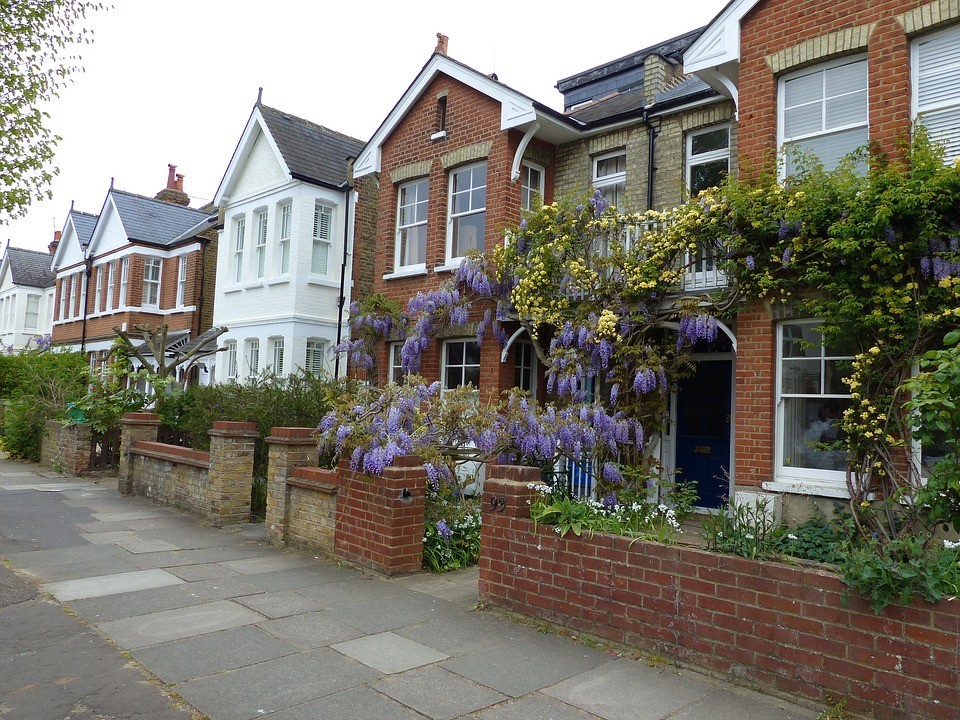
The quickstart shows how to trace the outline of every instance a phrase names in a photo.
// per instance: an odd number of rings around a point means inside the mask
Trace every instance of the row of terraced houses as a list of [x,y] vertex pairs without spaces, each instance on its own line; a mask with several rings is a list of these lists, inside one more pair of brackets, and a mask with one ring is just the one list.
[[[924,124],[953,160],[960,156],[960,0],[833,0],[732,0],[709,25],[558,81],[565,108],[561,113],[448,56],[446,37],[366,143],[256,102],[211,206],[191,210],[174,167],[162,192],[152,199],[111,188],[98,215],[72,210],[43,275],[34,255],[8,248],[0,274],[0,341],[18,343],[51,321],[54,343],[82,348],[95,364],[109,346],[114,326],[167,322],[173,343],[188,344],[213,325],[230,328],[219,340],[222,351],[204,368],[202,381],[239,381],[264,371],[345,371],[328,351],[344,335],[350,299],[377,292],[401,302],[446,280],[469,249],[490,249],[539,197],[545,202],[598,190],[622,211],[671,208],[729,173],[767,167],[776,151],[794,147],[811,151],[828,167],[868,141],[891,153],[916,120]],[[698,370],[678,387],[660,453],[665,470],[697,482],[702,505],[715,508],[732,493],[769,493],[786,501],[803,496],[835,498],[846,494],[842,459],[805,450],[804,429],[827,407],[845,403],[847,392],[835,368],[848,357],[819,338],[816,318],[796,317],[783,307],[757,302],[744,305],[716,342],[696,356]],[[542,369],[518,325],[506,346],[477,342],[470,325],[437,339],[423,357],[422,374],[451,388],[471,382],[485,398],[517,385],[546,400]],[[690,270],[681,291],[703,293],[726,282],[707,256]],[[384,342],[377,356],[382,381],[399,376],[399,342]]]

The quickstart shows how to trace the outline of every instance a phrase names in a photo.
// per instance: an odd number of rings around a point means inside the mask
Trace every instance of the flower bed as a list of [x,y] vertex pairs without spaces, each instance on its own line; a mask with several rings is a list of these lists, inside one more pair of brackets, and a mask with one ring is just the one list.
[[501,467],[486,481],[479,600],[608,639],[660,653],[770,689],[822,703],[846,697],[847,710],[889,720],[917,719],[954,720],[960,715],[960,601],[893,606],[876,615],[865,601],[852,596],[844,605],[844,584],[839,576],[813,566],[765,562],[605,534],[559,537],[551,526],[535,527],[529,517],[530,483],[537,481],[536,469]]

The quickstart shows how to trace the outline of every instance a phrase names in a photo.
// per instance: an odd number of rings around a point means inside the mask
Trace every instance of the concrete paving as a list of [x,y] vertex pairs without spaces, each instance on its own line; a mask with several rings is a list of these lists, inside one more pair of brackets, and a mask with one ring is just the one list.
[[476,570],[437,576],[425,574],[390,580],[313,556],[283,551],[262,542],[262,528],[247,526],[217,530],[188,515],[116,493],[114,484],[64,478],[36,466],[0,459],[0,553],[9,566],[0,570],[0,718],[22,718],[172,718],[207,717],[213,720],[422,719],[520,720],[814,720],[818,711],[670,666],[656,666],[583,644],[477,609]]

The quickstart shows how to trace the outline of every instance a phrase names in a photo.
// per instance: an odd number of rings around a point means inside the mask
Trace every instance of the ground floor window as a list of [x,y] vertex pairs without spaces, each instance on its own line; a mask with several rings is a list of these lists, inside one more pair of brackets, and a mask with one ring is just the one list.
[[529,341],[522,340],[515,343],[515,387],[525,391],[535,396],[537,389],[537,362],[533,344]]
[[315,339],[308,339],[306,345],[306,352],[304,369],[309,372],[315,375],[321,374],[324,369],[324,357],[325,345],[323,341]]
[[469,384],[478,389],[480,385],[480,345],[474,340],[451,340],[445,342],[443,348],[443,358],[442,381],[444,390],[451,390]]

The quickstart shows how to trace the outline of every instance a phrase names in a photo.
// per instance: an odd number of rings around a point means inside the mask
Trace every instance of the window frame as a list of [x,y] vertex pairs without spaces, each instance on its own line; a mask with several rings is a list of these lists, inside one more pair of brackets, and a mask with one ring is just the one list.
[[[476,239],[476,248],[480,253],[485,251],[486,220],[488,176],[489,167],[486,159],[451,168],[448,173],[447,229],[446,236],[445,265],[458,265],[466,255],[454,255],[454,244],[459,242],[458,220],[483,215],[483,222]],[[455,196],[465,192],[470,199],[470,207],[467,211],[455,212]],[[458,176],[470,171],[471,184],[465,189],[455,190]],[[484,193],[483,207],[472,208],[472,193],[482,188]],[[482,166],[484,170],[484,180],[483,185],[473,185],[473,171]]]
[[69,304],[67,317],[71,319],[75,318],[77,315],[76,305],[77,297],[77,281],[76,283],[77,274],[75,273],[70,275],[69,280],[70,281],[69,288]]
[[388,360],[389,374],[388,381],[398,384],[402,384],[410,373],[403,370],[401,359],[401,353],[404,341],[390,342]]
[[[143,293],[141,303],[141,307],[159,308],[161,299],[161,288],[163,264],[163,259],[156,257],[144,257],[144,266]],[[148,269],[154,266],[157,270],[156,279],[148,277]],[[148,287],[154,288],[156,296],[155,301],[150,301]]]
[[120,285],[118,307],[125,307],[127,302],[127,292],[129,280],[129,258],[124,257],[121,262]]
[[[955,35],[958,48],[958,57],[954,67],[960,74],[960,25],[952,25],[945,28],[924,34],[911,40],[910,52],[911,106],[911,119],[916,124],[922,124],[921,115],[928,113],[934,113],[955,108],[960,115],[960,82],[956,93],[950,100],[942,100],[928,105],[921,109],[919,96],[920,80],[920,47],[927,42],[951,35]],[[957,154],[945,154],[944,161],[950,163],[960,159],[960,126],[957,126],[954,143],[958,146]],[[945,145],[942,141],[934,138],[931,132],[931,139]]]
[[272,371],[274,375],[279,376],[283,375],[285,357],[284,338],[271,338]]
[[[312,238],[311,267],[311,273],[324,277],[329,276],[330,265],[329,261],[331,253],[335,210],[333,206],[320,200],[316,200],[314,204],[314,214]],[[328,219],[327,221],[326,238],[322,234],[322,219],[325,215]],[[318,261],[322,253],[326,253],[323,255],[322,270]]]
[[268,238],[268,211],[266,208],[255,211],[257,220],[256,229],[257,234],[256,239],[255,251],[256,257],[256,270],[258,279],[265,277],[266,263],[266,249]]
[[[521,197],[520,208],[524,211],[532,212],[534,208],[532,202],[534,197],[539,196],[542,204],[544,199],[545,187],[545,178],[546,172],[544,167],[531,161],[523,160],[521,164]],[[533,187],[529,181],[529,176],[531,171],[539,172],[539,187]]]
[[[515,387],[528,392],[532,397],[536,398],[538,389],[538,359],[533,344],[530,340],[523,339],[519,339],[514,342],[515,376]],[[530,382],[529,387],[525,387],[522,383],[522,376],[524,371],[529,373]],[[522,362],[529,359],[529,363]],[[525,358],[521,355],[529,355]]]
[[[777,148],[779,159],[779,172],[781,179],[788,176],[785,146],[845,132],[862,127],[866,129],[866,144],[870,138],[870,112],[869,63],[866,55],[860,54],[815,64],[777,78]],[[866,112],[864,121],[825,130],[826,121],[825,114],[827,102],[826,89],[819,101],[822,105],[821,120],[821,128],[819,132],[800,135],[787,139],[785,134],[786,86],[789,82],[818,73],[824,76],[827,70],[863,62],[867,70],[865,91],[866,93]]]
[[[685,161],[685,168],[686,188],[691,198],[696,196],[692,186],[692,177],[693,169],[698,166],[716,162],[720,160],[726,160],[727,164],[726,174],[730,173],[731,149],[731,126],[725,123],[696,129],[687,133],[685,141],[686,150]],[[694,161],[693,142],[695,137],[718,131],[725,130],[727,138],[726,147],[720,150],[709,151],[697,154]]]
[[[320,375],[326,371],[325,362],[326,342],[321,338],[314,337],[307,339],[306,343],[304,359],[304,370],[316,376]],[[314,369],[317,365],[319,369]]]
[[102,295],[103,269],[103,265],[98,265],[97,270],[95,284],[94,302],[93,313],[99,313],[101,309]]
[[[792,398],[802,399],[851,401],[850,390],[842,394],[824,392],[816,393],[783,393],[784,371],[783,359],[784,328],[789,325],[799,325],[814,328],[824,325],[822,319],[799,318],[779,321],[776,328],[774,441],[774,474],[776,489],[791,489],[806,492],[825,492],[832,496],[841,497],[847,496],[846,471],[815,468],[805,468],[784,464],[784,457],[786,440],[785,431],[786,400]],[[821,333],[820,356],[808,356],[807,360],[819,360],[821,364],[820,379],[822,391],[824,381],[823,363],[828,360],[853,361],[855,355],[826,355],[826,340]]]
[[250,378],[257,376],[259,372],[260,358],[260,346],[259,339],[254,338],[246,340],[246,347],[245,358],[247,365],[247,377]]
[[241,282],[243,278],[243,258],[245,246],[246,215],[241,215],[233,218],[233,255],[231,267],[233,272],[233,281],[236,285]]
[[[466,386],[467,368],[476,368],[477,382],[473,388],[476,392],[480,390],[480,375],[482,364],[481,345],[477,343],[475,338],[452,338],[443,342],[441,349],[441,366],[440,371],[441,393],[448,392]],[[463,345],[462,356],[462,362],[458,364],[449,362],[449,349],[458,344]],[[448,370],[455,367],[461,368],[461,383],[454,386],[448,386],[447,380],[448,376]],[[466,363],[467,357],[466,353],[467,345],[473,345],[477,347],[478,358],[476,363]]]
[[113,299],[116,282],[116,261],[111,261],[108,265],[105,305],[105,311],[109,311],[113,310]]
[[187,263],[187,254],[179,255],[178,262],[177,280],[176,307],[184,307],[186,299]]
[[238,379],[237,344],[236,340],[229,340],[224,342],[225,352],[226,369],[225,376],[227,380],[235,381]]
[[293,200],[287,200],[278,204],[278,211],[279,219],[277,231],[278,235],[278,255],[277,262],[278,274],[282,275],[289,274],[290,270],[290,260],[293,218]]
[[[394,272],[408,273],[426,271],[426,263],[427,229],[429,221],[429,209],[430,181],[429,177],[420,177],[398,184],[397,189],[397,209],[395,229]],[[417,234],[423,233],[423,262],[407,263],[403,261],[403,248],[410,245],[403,245],[403,234],[405,230],[408,234],[413,229],[417,229]],[[412,208],[414,221],[406,224],[401,224],[402,213],[405,208]],[[411,189],[416,189],[415,197],[412,203],[403,204],[405,193]],[[421,203],[426,206],[423,221],[416,221],[416,210]],[[421,199],[420,186],[423,186],[423,199]]]
[[[24,330],[39,330],[41,295],[37,294],[27,293],[25,299],[24,324]],[[32,314],[31,307],[31,301],[35,301],[36,305],[36,310]],[[29,321],[31,314],[35,316],[32,326]]]
[[[600,190],[606,199],[622,213],[626,209],[619,205],[625,205],[626,182],[627,168],[627,152],[625,147],[613,151],[597,155],[592,158],[592,187],[596,190]],[[623,156],[624,170],[600,176],[598,172],[599,164],[603,161]],[[606,196],[605,189],[614,188],[616,193],[616,201],[612,200]]]

